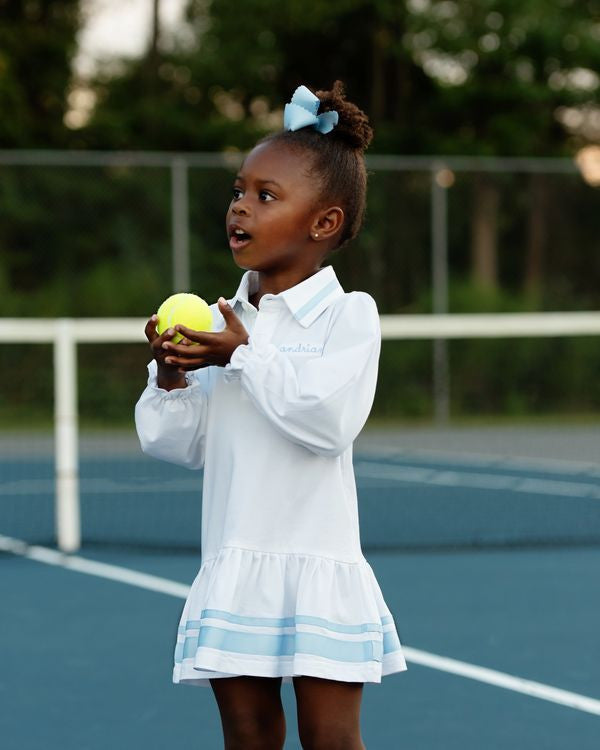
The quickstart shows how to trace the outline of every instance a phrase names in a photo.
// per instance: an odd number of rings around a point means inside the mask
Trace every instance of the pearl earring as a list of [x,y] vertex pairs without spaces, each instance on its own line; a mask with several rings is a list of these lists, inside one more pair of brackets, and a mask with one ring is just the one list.
[[314,237],[317,238],[319,236],[318,233],[315,233]]

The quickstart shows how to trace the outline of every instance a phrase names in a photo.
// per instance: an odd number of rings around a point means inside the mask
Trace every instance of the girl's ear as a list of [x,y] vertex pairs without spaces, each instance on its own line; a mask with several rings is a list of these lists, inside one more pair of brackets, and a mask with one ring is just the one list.
[[344,221],[344,212],[339,206],[332,206],[319,212],[311,227],[310,235],[313,240],[318,241],[329,239],[341,231]]

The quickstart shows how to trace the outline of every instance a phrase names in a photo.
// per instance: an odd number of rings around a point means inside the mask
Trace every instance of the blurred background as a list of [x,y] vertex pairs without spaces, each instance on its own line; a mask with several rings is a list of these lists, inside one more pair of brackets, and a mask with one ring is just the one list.
[[[333,0],[326,2],[247,0],[241,5],[224,0],[2,0],[0,7],[0,290],[4,317],[148,317],[170,291],[190,289],[211,300],[234,292],[240,272],[231,261],[222,225],[238,157],[261,135],[281,127],[283,106],[299,83],[326,89],[339,77],[346,83],[347,94],[369,114],[376,133],[369,155],[370,187],[366,225],[355,243],[330,259],[346,289],[363,288],[374,296],[382,314],[595,310],[600,306],[600,235],[598,228],[600,169],[600,3],[596,0],[389,1]],[[595,338],[517,339],[496,341],[452,341],[445,351],[447,403],[435,409],[431,342],[386,342],[374,418],[414,420],[553,416],[587,419],[600,408],[600,351]],[[80,406],[82,425],[130,424],[132,406],[143,380],[144,346],[79,347]],[[1,366],[21,375],[0,397],[0,418],[4,425],[50,425],[53,382],[39,373],[50,369],[51,348],[0,348]],[[443,202],[443,216],[431,214],[437,186]],[[441,265],[434,274],[436,241]]]
[[[149,351],[143,336],[143,323],[172,291],[193,291],[210,301],[233,294],[241,277],[227,245],[223,221],[237,164],[258,137],[282,127],[283,107],[299,84],[326,89],[338,78],[371,120],[376,135],[367,156],[370,185],[365,226],[355,242],[330,258],[344,287],[373,294],[385,329],[376,402],[355,450],[362,541],[407,648],[408,673],[365,692],[365,740],[370,750],[398,748],[397,716],[405,748],[595,750],[600,711],[598,565],[600,518],[600,0],[0,0],[0,546],[3,622],[1,690],[13,699],[0,724],[6,748],[171,748],[173,736],[206,750],[222,747],[217,712],[205,695],[169,684],[174,636],[182,600],[199,564],[202,476],[140,455],[132,411],[145,383]],[[477,334],[441,335],[436,325],[445,316],[490,314]],[[480,689],[478,664],[502,674],[501,687]],[[284,693],[291,729],[286,749],[299,749],[290,690]],[[426,334],[417,326],[419,314],[434,322]],[[514,674],[544,684],[532,692]]]

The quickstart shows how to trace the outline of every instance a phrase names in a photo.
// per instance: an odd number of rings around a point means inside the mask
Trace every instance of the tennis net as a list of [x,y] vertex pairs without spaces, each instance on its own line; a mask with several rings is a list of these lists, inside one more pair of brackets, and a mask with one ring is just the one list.
[[[599,314],[542,314],[535,316],[411,316],[382,318],[384,337],[378,394],[371,418],[355,446],[361,537],[364,550],[600,543],[600,396],[593,386],[600,358]],[[144,385],[148,347],[140,342],[138,321],[97,321],[87,333],[83,324],[73,336],[78,344],[76,383],[81,385],[77,406],[76,482],[81,544],[132,546],[185,551],[200,549],[202,472],[190,471],[143,456],[132,426],[133,405]],[[0,534],[39,544],[57,544],[57,442],[65,434],[48,428],[52,415],[52,371],[59,358],[49,345],[54,339],[49,320],[44,342],[39,343],[35,367],[21,373],[30,385],[31,401],[5,405],[4,413],[13,415],[0,434]],[[433,337],[444,337],[448,344],[450,421],[436,424]],[[568,359],[558,374],[549,371],[549,361]],[[3,368],[10,369],[9,346],[0,350]],[[106,400],[106,389],[112,380],[122,385]],[[118,336],[123,345],[102,343]],[[14,332],[14,323],[2,324]],[[554,386],[557,376],[563,387]]]

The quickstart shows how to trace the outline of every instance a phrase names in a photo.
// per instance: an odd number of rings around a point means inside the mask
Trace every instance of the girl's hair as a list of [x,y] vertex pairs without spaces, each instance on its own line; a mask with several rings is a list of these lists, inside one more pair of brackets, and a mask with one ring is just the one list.
[[367,115],[354,104],[345,99],[344,86],[341,81],[336,80],[331,91],[319,90],[314,93],[320,101],[319,113],[334,110],[338,112],[339,118],[337,125],[328,134],[322,134],[310,126],[294,131],[285,130],[263,138],[259,143],[267,142],[284,145],[306,152],[310,157],[309,171],[319,179],[320,187],[315,203],[337,203],[343,209],[345,218],[336,249],[350,241],[358,234],[364,217],[366,197],[367,174],[364,159],[364,152],[372,140],[373,134]]

